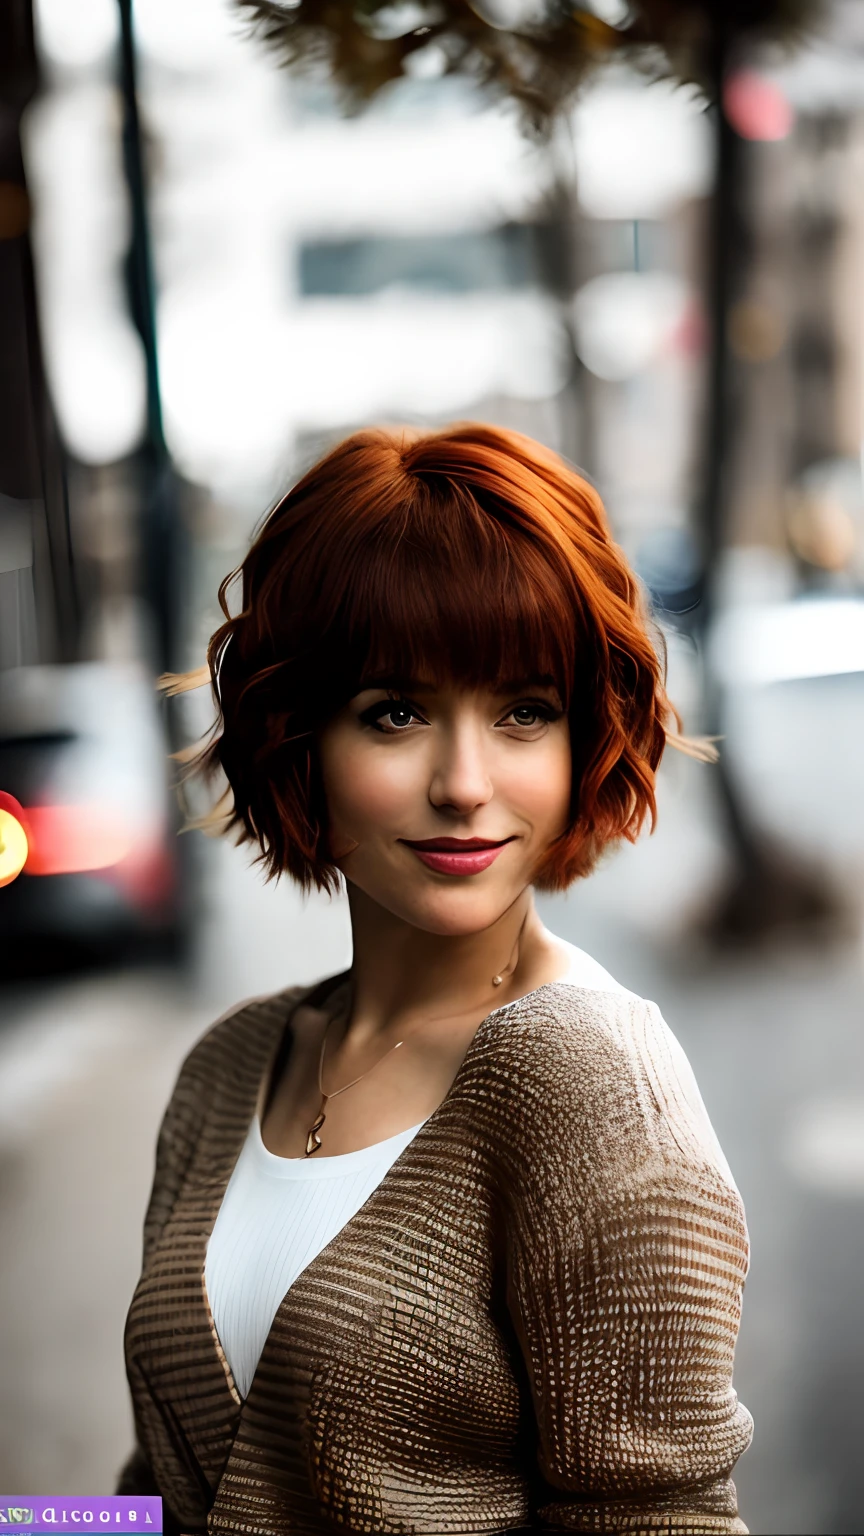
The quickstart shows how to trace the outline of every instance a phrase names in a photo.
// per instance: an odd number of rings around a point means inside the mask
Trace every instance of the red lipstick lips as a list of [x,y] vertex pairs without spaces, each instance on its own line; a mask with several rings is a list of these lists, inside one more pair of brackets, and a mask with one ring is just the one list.
[[439,837],[425,840],[402,840],[426,866],[442,874],[455,875],[473,875],[489,867],[512,838],[507,838],[496,842],[488,839],[478,838]]

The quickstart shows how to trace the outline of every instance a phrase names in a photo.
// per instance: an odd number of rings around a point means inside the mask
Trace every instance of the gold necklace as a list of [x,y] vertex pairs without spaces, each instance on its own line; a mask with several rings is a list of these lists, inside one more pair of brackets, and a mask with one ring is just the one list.
[[[402,1039],[387,1050],[375,1064],[343,1087],[328,1094],[323,1091],[323,1068],[327,1037],[330,1026],[338,1015],[333,1015],[325,1027],[319,1061],[318,1078],[318,1085],[321,1096],[321,1104],[317,1115],[307,1135],[306,1146],[304,1156],[311,1156],[320,1149],[322,1143],[319,1133],[326,1119],[326,1106],[329,1100],[346,1091],[367,1075],[389,1054],[403,1044]],[[518,948],[527,918],[527,912],[517,936],[508,967],[491,978],[493,986],[498,987],[515,969],[518,962]]]

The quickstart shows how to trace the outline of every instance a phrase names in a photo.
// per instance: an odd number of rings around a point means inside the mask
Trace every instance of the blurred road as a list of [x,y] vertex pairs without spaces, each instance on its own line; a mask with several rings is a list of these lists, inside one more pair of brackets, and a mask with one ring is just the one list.
[[[756,1439],[737,1472],[742,1513],[754,1536],[864,1530],[864,1482],[857,1442],[864,1417],[864,1336],[860,1327],[860,1277],[864,1264],[864,1037],[861,1030],[862,948],[859,940],[831,950],[794,946],[744,958],[712,960],[682,938],[684,917],[724,861],[705,806],[704,769],[677,761],[663,781],[659,832],[613,858],[584,887],[541,903],[548,926],[595,955],[626,985],[657,1001],[687,1051],[747,1206],[754,1254],[738,1356],[737,1387],[756,1420]],[[122,1328],[139,1267],[141,1228],[158,1122],[181,1057],[221,1010],[243,997],[328,973],[348,962],[349,946],[345,906],[264,887],[234,849],[208,844],[206,908],[196,966],[186,980],[164,971],[125,971],[6,992],[0,1041],[0,1235],[3,1252],[0,1332],[7,1385],[0,1411],[0,1486],[14,1492],[107,1493],[132,1441],[122,1356]]]

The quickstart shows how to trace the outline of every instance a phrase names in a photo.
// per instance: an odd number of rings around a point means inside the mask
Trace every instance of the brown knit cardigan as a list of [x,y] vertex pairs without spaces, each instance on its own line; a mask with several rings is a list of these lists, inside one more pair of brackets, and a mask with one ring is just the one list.
[[623,994],[550,983],[482,1020],[448,1094],[363,1205],[294,1282],[279,1306],[247,1397],[241,1399],[214,1328],[203,1279],[206,1248],[228,1181],[266,1083],[291,1049],[291,1013],[300,1001],[322,1002],[338,977],[318,989],[295,988],[246,1005],[208,1030],[186,1057],[159,1132],[153,1188],[145,1219],[143,1269],[129,1309],[124,1344],[138,1442],[115,1492],[161,1494],[168,1534],[419,1533],[428,1536],[524,1531],[744,1533],[729,1472],[751,1439],[752,1421],[732,1388],[732,1365],[749,1251],[743,1208],[685,1058],[654,1004]]

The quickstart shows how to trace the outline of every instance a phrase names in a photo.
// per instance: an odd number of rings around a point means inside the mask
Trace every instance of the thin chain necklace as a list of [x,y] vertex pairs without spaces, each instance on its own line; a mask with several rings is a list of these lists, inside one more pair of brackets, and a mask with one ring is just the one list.
[[[325,1027],[319,1060],[318,1085],[321,1096],[321,1104],[317,1115],[307,1135],[306,1146],[304,1156],[311,1156],[320,1149],[322,1143],[319,1133],[326,1119],[326,1106],[329,1100],[346,1091],[377,1067],[384,1058],[403,1044],[403,1039],[391,1047],[368,1069],[343,1087],[328,1094],[323,1091],[323,1068],[327,1037],[331,1026],[338,1014],[330,1019]],[[493,986],[498,987],[512,974],[516,967],[520,942],[527,918],[527,912],[515,942],[508,967],[491,978]]]

